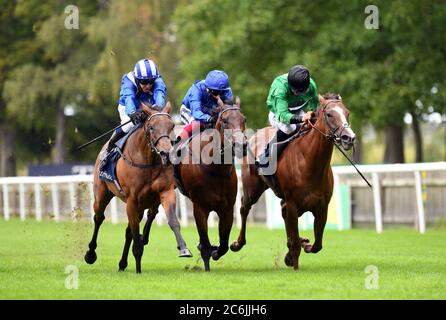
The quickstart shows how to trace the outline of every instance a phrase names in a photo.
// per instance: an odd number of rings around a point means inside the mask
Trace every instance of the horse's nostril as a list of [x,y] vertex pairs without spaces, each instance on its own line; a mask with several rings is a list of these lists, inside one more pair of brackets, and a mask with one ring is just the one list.
[[350,136],[346,135],[342,135],[341,137],[342,141],[347,142],[351,142],[352,140],[352,138]]

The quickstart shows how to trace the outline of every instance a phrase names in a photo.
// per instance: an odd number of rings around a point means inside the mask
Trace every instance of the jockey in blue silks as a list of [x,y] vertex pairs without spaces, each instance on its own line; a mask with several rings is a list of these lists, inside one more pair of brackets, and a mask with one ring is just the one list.
[[227,74],[223,71],[218,70],[214,70],[209,72],[204,80],[196,80],[187,92],[182,102],[182,105],[180,111],[181,118],[185,126],[177,139],[177,142],[185,140],[192,135],[192,131],[199,128],[202,129],[214,124],[216,120],[216,111],[218,96],[223,101],[228,100],[232,100],[233,96],[232,91],[229,85],[229,79]]
[[143,59],[137,62],[133,71],[123,75],[121,82],[121,86],[118,110],[122,124],[131,120],[131,122],[115,130],[108,144],[106,151],[101,158],[101,161],[104,161],[115,145],[116,142],[132,129],[134,126],[144,122],[145,118],[145,114],[141,109],[141,102],[158,110],[163,110],[165,103],[165,97],[167,92],[167,88],[159,73],[156,64],[151,60],[147,59]]

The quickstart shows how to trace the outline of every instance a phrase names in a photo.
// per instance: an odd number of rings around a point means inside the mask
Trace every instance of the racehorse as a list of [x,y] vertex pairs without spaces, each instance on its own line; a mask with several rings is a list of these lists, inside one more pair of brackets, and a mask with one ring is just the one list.
[[[94,193],[94,233],[84,260],[90,264],[94,263],[97,257],[95,251],[97,244],[98,231],[105,217],[104,212],[111,199],[116,196],[126,203],[126,208],[128,219],[128,224],[125,234],[125,243],[122,257],[119,263],[119,270],[124,271],[127,266],[127,259],[130,246],[133,239],[132,251],[136,262],[136,272],[141,274],[141,261],[144,245],[148,243],[150,227],[161,203],[168,219],[168,223],[175,235],[180,253],[180,257],[188,257],[192,256],[180,232],[180,226],[175,213],[176,203],[176,194],[174,190],[173,167],[168,163],[169,153],[172,146],[171,137],[174,127],[170,114],[171,109],[169,101],[161,113],[143,104],[143,110],[147,116],[141,128],[137,129],[128,139],[122,151],[122,156],[117,160],[116,173],[122,188],[121,193],[113,182],[104,181],[99,178],[99,155],[96,161],[95,166],[93,187]],[[139,232],[139,225],[145,209],[149,209],[143,236]],[[102,151],[106,148],[105,144]]]
[[[198,144],[200,151],[211,148],[209,155],[214,158],[228,158],[227,147],[230,147],[229,161],[222,161],[202,163],[206,161],[195,164],[190,162],[191,158],[184,158],[177,166],[177,177],[181,184],[180,190],[193,202],[193,212],[199,236],[199,248],[205,267],[205,271],[210,271],[210,256],[216,261],[229,250],[228,242],[233,220],[233,210],[237,193],[237,178],[233,159],[234,155],[240,158],[246,153],[247,140],[244,134],[246,120],[240,109],[240,101],[237,97],[235,106],[230,102],[223,102],[218,98],[218,117],[212,134],[207,130],[191,139],[187,146],[189,150]],[[219,246],[212,246],[209,241],[207,221],[210,211],[215,211],[219,218]]]
[[[293,266],[297,271],[300,252],[302,247],[306,253],[318,253],[322,248],[322,239],[327,217],[328,206],[333,190],[333,176],[330,164],[333,148],[333,143],[339,143],[346,151],[354,145],[355,135],[348,122],[349,116],[349,111],[344,105],[339,95],[329,94],[319,97],[320,106],[315,110],[316,123],[306,122],[307,133],[292,140],[277,161],[277,167],[276,176],[281,193],[283,197],[281,201],[282,213],[286,228],[288,252],[284,258],[286,266]],[[268,187],[259,173],[256,165],[248,163],[246,156],[243,161],[242,170],[243,193],[240,212],[242,220],[242,225],[238,239],[231,244],[231,251],[239,251],[246,243],[246,220],[252,205],[256,203],[261,195]],[[312,246],[308,239],[298,237],[298,219],[305,211],[311,211],[314,216],[314,232],[315,240]],[[272,127],[267,127],[256,133],[251,139],[249,145],[253,147],[253,155],[258,155],[275,132]],[[259,137],[267,137],[266,140]]]

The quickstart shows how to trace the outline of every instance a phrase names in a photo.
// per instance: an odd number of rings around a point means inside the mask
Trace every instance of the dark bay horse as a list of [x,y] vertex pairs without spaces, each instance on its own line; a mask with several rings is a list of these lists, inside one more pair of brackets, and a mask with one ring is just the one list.
[[[314,125],[309,122],[309,132],[291,141],[278,160],[276,173],[283,198],[281,202],[282,214],[286,228],[288,252],[285,257],[286,266],[293,266],[297,271],[300,252],[302,246],[306,253],[316,253],[322,249],[322,239],[327,217],[328,206],[333,190],[333,176],[330,163],[333,150],[333,143],[339,143],[346,151],[354,145],[355,135],[348,123],[349,112],[338,95],[329,94],[324,96],[319,96],[320,106],[315,112],[317,119]],[[261,195],[268,187],[258,172],[257,167],[245,157],[242,166],[242,173],[243,193],[240,213],[242,220],[242,225],[238,239],[231,244],[231,251],[239,251],[246,243],[246,220],[252,205],[256,203]],[[305,211],[311,211],[314,216],[314,230],[315,241],[312,246],[308,239],[300,238],[298,231],[298,219]],[[276,129],[269,126],[256,133],[252,138],[249,145],[256,157],[262,151],[265,145],[272,137]]]
[[[104,212],[111,199],[116,196],[126,203],[126,207],[128,219],[128,224],[125,235],[125,243],[122,257],[119,263],[119,270],[123,271],[127,266],[127,258],[131,242],[133,241],[132,251],[136,262],[136,272],[141,273],[141,261],[144,245],[148,243],[150,227],[158,211],[158,207],[161,203],[168,219],[168,223],[175,235],[180,252],[180,256],[192,256],[180,232],[180,226],[175,213],[176,203],[176,195],[174,188],[173,169],[169,162],[169,152],[172,146],[171,138],[174,127],[170,114],[170,103],[168,102],[162,113],[143,105],[143,110],[148,115],[143,125],[128,138],[123,151],[123,156],[117,161],[116,173],[124,194],[121,194],[112,182],[104,181],[99,178],[99,155],[96,161],[94,175],[94,233],[84,260],[90,264],[94,263],[97,257],[95,251],[97,244],[98,231],[105,217]],[[148,209],[148,216],[143,236],[140,235],[139,228],[145,209]]]
[[[247,140],[244,134],[246,120],[240,109],[240,101],[236,99],[236,105],[224,104],[219,98],[219,115],[212,133],[207,130],[193,138],[188,145],[189,150],[192,149],[193,155],[182,159],[177,169],[184,188],[185,194],[193,203],[193,211],[199,236],[199,248],[205,267],[205,271],[210,271],[210,256],[216,261],[227,252],[229,248],[228,243],[233,221],[233,210],[237,193],[237,178],[233,158],[233,150],[240,159],[246,151]],[[211,246],[208,234],[208,216],[211,211],[215,211],[219,218],[219,246]],[[222,161],[213,162],[203,161],[195,164],[190,161],[194,155],[198,156],[194,144],[199,146],[199,151],[208,149],[211,157],[218,156]],[[222,157],[226,158],[229,151],[229,161],[223,161]],[[218,139],[221,143],[215,143]],[[231,150],[227,150],[228,145]]]

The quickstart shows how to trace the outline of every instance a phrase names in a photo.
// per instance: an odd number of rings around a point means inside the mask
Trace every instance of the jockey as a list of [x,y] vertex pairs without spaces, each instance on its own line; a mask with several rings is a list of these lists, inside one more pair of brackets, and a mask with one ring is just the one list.
[[227,74],[223,71],[218,70],[214,70],[209,72],[204,80],[196,80],[187,92],[182,102],[182,105],[180,111],[182,122],[186,125],[176,140],[177,146],[181,145],[180,141],[183,141],[189,138],[194,130],[202,129],[214,125],[217,119],[218,114],[216,113],[217,101],[220,96],[221,101],[232,100],[233,96],[232,91],[229,85],[229,79]]
[[144,122],[146,117],[141,108],[141,102],[158,110],[162,110],[165,103],[165,98],[167,90],[166,86],[159,73],[156,64],[151,60],[147,59],[143,59],[137,62],[133,71],[123,75],[121,82],[121,86],[118,110],[122,124],[131,120],[129,123],[115,130],[108,144],[106,151],[101,158],[102,163],[106,159],[118,140],[131,130],[134,126]]
[[[319,101],[316,84],[310,76],[309,70],[304,65],[295,65],[290,69],[288,73],[276,77],[272,83],[267,99],[267,106],[270,111],[268,116],[271,126],[277,129],[276,135],[266,147],[263,153],[256,162],[259,167],[263,167],[268,164],[269,151],[271,142],[281,142],[292,136],[296,131],[300,129],[301,124],[312,118],[312,112],[317,108]],[[278,144],[277,147],[283,150],[286,144]]]

